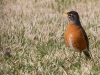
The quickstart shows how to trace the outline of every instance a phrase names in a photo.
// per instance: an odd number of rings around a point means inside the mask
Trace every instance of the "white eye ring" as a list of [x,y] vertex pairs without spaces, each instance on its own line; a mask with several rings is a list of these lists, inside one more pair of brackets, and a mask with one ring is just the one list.
[[74,14],[69,14],[72,16]]
[[71,17],[71,15],[68,16]]
[[73,14],[70,14],[69,17],[73,16]]

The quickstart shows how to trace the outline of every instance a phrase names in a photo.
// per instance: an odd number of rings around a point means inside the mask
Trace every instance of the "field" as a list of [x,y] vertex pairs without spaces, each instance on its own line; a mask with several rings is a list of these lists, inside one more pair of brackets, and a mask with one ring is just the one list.
[[[0,0],[0,75],[100,75],[100,0]],[[92,56],[92,60],[87,60],[83,53],[82,56],[80,63],[79,60],[79,53],[75,52],[74,58],[73,55],[73,51],[71,50],[65,45],[63,35],[64,37],[64,32],[68,23],[67,16],[62,13],[65,11],[72,11],[70,10],[74,10],[79,13],[82,25],[86,31],[87,34],[89,39],[90,45],[90,52]],[[8,53],[7,55],[7,51],[9,51]],[[73,56],[73,60],[71,59]],[[3,52],[5,51],[6,53]]]

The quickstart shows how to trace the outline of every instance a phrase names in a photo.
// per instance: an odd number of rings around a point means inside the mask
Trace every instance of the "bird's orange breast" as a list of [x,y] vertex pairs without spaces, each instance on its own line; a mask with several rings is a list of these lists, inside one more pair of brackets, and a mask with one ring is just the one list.
[[[65,42],[68,47],[71,47],[71,44],[75,48],[79,50],[82,51],[82,50],[85,50],[87,48],[86,40],[85,40],[83,33],[81,29],[79,26],[75,26],[75,25],[69,23],[64,34],[64,40],[65,40]],[[71,41],[70,40],[71,40]],[[69,42],[70,41],[70,42]]]

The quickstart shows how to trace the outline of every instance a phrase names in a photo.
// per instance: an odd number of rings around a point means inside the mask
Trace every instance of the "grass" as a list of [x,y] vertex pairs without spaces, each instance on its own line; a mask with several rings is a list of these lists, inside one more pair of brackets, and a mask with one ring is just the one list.
[[[100,10],[100,1],[98,0],[90,0],[92,1],[84,0],[0,0],[0,75],[100,75],[100,47],[100,14],[99,16]],[[89,39],[90,45],[90,49],[92,56],[93,60],[90,61],[85,59],[85,57],[82,53],[82,58],[81,62],[78,61],[79,57],[78,53],[75,53],[75,57],[72,61],[71,59],[73,52],[65,45],[63,37],[64,32],[67,25],[67,19],[65,15],[63,15],[63,11],[72,11],[70,10],[75,10],[79,13],[81,21],[82,24],[87,33]],[[6,55],[2,54],[4,50],[11,50],[11,52],[12,56],[10,57]]]

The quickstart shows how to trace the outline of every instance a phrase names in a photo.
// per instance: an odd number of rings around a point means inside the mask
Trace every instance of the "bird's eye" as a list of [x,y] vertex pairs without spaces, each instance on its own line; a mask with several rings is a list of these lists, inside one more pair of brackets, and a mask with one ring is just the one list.
[[69,14],[69,17],[73,16],[73,14]]
[[73,14],[70,14],[70,16],[73,16]]

